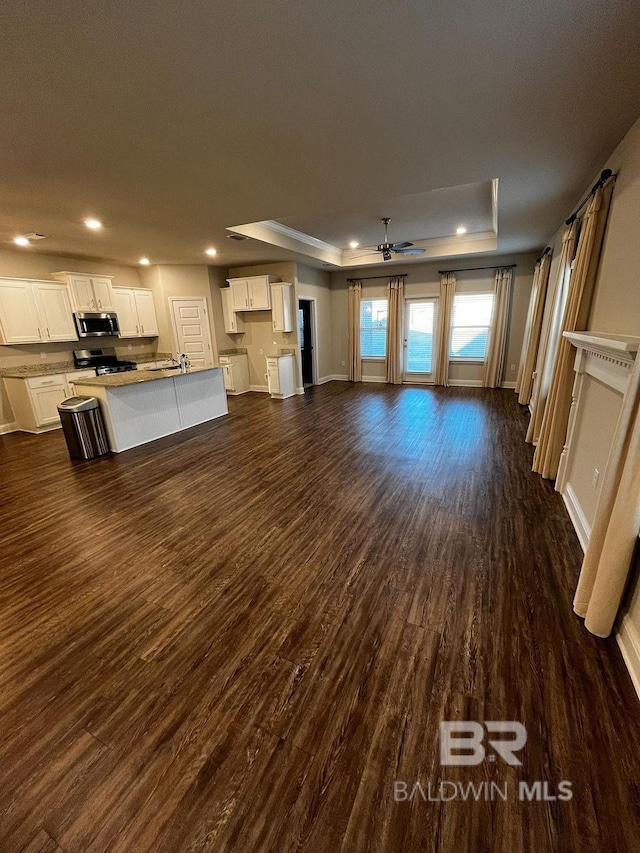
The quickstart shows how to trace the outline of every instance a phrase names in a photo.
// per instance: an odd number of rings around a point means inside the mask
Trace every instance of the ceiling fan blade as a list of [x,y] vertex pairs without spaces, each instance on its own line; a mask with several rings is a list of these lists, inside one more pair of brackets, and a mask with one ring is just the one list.
[[404,242],[394,243],[392,246],[392,250],[404,249],[413,246],[413,243],[404,241],[406,242]]
[[407,255],[419,255],[424,254],[426,250],[422,248],[410,248],[398,249],[394,248],[393,251],[398,254]]

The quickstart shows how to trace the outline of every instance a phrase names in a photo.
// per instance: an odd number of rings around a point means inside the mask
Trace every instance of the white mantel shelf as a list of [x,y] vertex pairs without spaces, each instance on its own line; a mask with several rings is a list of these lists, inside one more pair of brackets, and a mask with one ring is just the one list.
[[595,353],[614,356],[627,356],[626,361],[634,361],[634,357],[640,347],[640,336],[627,336],[594,332],[564,332],[563,334],[576,348]]

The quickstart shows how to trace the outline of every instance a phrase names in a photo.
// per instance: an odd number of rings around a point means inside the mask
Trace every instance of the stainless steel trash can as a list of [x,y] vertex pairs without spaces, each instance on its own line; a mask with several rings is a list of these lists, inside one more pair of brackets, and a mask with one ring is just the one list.
[[63,401],[58,406],[58,410],[70,456],[75,459],[91,459],[103,456],[109,453],[108,441],[98,399],[91,397],[74,396]]

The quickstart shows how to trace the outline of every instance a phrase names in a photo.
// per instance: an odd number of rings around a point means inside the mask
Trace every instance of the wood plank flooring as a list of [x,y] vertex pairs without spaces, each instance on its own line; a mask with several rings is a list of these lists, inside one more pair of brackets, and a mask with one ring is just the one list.
[[[0,580],[0,852],[8,853],[184,853],[198,851],[350,853],[637,851],[640,847],[640,707],[614,640],[601,641],[588,634],[570,609],[582,554],[558,494],[530,470],[531,450],[524,442],[526,416],[512,392],[329,384],[284,402],[253,394],[231,399],[229,418],[118,456],[88,463],[69,461],[61,432],[38,437],[18,434],[0,438],[1,497]],[[439,723],[450,720],[520,720],[529,733],[520,768],[488,759],[475,768],[439,766]],[[436,787],[440,781],[508,784],[508,798],[441,801],[394,801],[394,782]],[[552,795],[561,779],[573,782],[573,801],[519,802],[520,781],[546,781]]]

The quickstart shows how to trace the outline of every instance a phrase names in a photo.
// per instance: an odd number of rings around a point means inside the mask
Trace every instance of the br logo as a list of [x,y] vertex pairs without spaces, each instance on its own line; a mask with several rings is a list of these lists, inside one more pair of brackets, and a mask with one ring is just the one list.
[[[519,766],[523,763],[514,755],[526,745],[527,735],[525,727],[517,721],[485,721],[484,725],[473,721],[441,721],[440,726],[440,765],[472,766],[480,764],[485,759],[486,751],[484,744],[485,730],[490,734],[496,733],[512,735],[508,738],[488,739],[488,744],[508,765]],[[495,761],[495,754],[489,754],[488,761]]]

